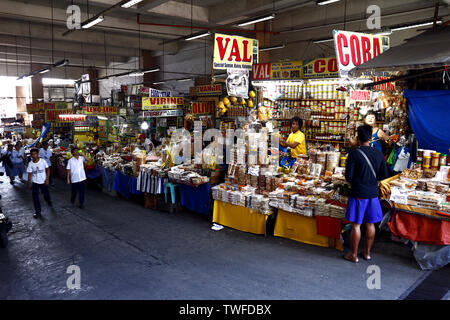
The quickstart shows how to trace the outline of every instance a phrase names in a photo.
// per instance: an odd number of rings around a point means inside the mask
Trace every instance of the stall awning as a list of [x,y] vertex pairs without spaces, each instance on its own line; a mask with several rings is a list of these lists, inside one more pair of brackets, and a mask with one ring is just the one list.
[[386,71],[401,71],[406,70],[431,68],[450,65],[450,26],[445,27],[439,27],[435,30],[429,30],[411,39],[404,44],[391,48],[380,55],[352,69],[349,73],[351,77],[358,77],[364,72],[377,71],[375,72]]

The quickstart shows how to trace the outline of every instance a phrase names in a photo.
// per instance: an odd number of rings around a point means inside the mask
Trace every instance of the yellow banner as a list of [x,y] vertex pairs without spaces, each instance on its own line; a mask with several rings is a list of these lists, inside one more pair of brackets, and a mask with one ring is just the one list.
[[303,62],[300,60],[296,61],[283,62],[275,63],[271,63],[271,79],[277,80],[300,79],[302,78],[302,72]]
[[175,109],[182,108],[184,104],[184,98],[182,97],[143,97],[142,100],[142,110],[158,110]]
[[337,62],[337,60],[334,56],[329,58],[323,58],[308,60],[303,61],[303,76],[305,79],[330,78],[335,78],[339,77]]
[[222,34],[215,34],[213,64],[213,69],[231,69],[229,68],[247,69],[251,70],[253,64],[258,62],[258,57],[259,51],[258,44],[258,40],[254,39],[237,36],[233,36]]
[[107,106],[109,107],[101,106],[85,106],[81,109],[83,110],[83,114],[90,115],[117,115],[118,113],[118,108],[114,106]]

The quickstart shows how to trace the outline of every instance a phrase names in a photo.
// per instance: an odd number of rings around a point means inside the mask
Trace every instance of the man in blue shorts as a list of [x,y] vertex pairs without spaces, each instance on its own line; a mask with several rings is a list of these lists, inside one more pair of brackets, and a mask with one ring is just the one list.
[[351,184],[351,190],[346,213],[346,219],[352,223],[351,239],[352,251],[344,255],[344,258],[352,262],[358,262],[358,247],[361,236],[360,226],[364,223],[366,227],[366,245],[363,251],[362,257],[367,260],[371,259],[370,252],[375,236],[375,228],[374,223],[380,222],[383,219],[381,207],[378,196],[378,181],[387,178],[388,174],[387,167],[382,152],[369,146],[372,134],[372,127],[368,125],[364,125],[357,128],[358,136],[358,140],[360,147],[350,152],[347,161],[345,173],[346,180]]

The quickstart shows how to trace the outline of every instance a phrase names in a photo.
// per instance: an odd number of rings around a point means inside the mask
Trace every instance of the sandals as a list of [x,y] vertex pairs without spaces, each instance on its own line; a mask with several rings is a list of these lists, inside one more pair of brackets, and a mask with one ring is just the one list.
[[355,259],[351,253],[348,253],[344,255],[343,258],[348,261],[355,263],[358,263],[359,261],[360,260],[356,257]]

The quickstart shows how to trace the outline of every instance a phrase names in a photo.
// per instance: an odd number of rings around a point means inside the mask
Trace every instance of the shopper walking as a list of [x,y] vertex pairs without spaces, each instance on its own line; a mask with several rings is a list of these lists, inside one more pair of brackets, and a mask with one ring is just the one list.
[[3,156],[3,162],[6,174],[10,179],[10,183],[13,184],[15,179],[14,166],[12,162],[12,156],[13,150],[14,148],[12,143],[8,144],[5,154]]
[[13,183],[15,180],[15,176],[19,176],[20,181],[24,181],[23,179],[23,175],[25,171],[24,155],[23,155],[20,142],[17,142],[12,152],[11,156],[11,160],[13,167],[13,175],[12,179]]
[[41,207],[39,197],[39,190],[43,193],[44,198],[49,206],[52,207],[52,203],[50,197],[48,186],[49,180],[49,169],[46,161],[39,158],[39,150],[35,148],[31,150],[31,156],[32,160],[28,165],[27,171],[28,175],[28,188],[32,190],[32,194],[35,211],[34,218],[39,218],[41,215]]
[[364,125],[357,128],[357,135],[360,147],[349,153],[345,173],[346,180],[351,184],[351,190],[346,213],[346,219],[352,223],[351,238],[352,251],[343,256],[345,259],[353,262],[358,262],[358,248],[361,236],[360,226],[364,223],[366,228],[366,244],[362,256],[366,261],[371,259],[370,252],[375,236],[375,228],[374,223],[380,222],[383,219],[381,207],[378,196],[378,181],[384,179],[388,176],[387,167],[382,152],[370,146],[370,142],[372,137],[372,127],[369,125]]
[[50,159],[52,155],[52,151],[49,149],[49,145],[47,141],[42,142],[42,146],[39,151],[39,157],[47,162],[47,164],[49,167],[50,176],[49,179],[50,185],[53,185],[52,172],[52,168],[51,161]]
[[85,184],[86,176],[84,168],[84,164],[85,160],[84,156],[80,155],[79,150],[77,147],[72,148],[72,153],[73,157],[68,161],[67,168],[67,184],[71,184],[71,202],[74,206],[77,195],[79,193],[79,208],[84,209],[84,202]]

